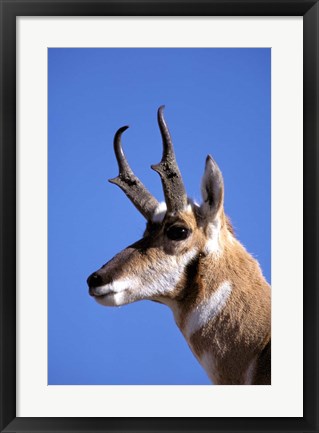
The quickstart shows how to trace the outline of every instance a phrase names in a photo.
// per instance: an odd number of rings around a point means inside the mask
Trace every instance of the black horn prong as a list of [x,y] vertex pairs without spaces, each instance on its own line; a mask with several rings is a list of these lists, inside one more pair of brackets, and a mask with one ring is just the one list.
[[119,186],[135,206],[147,220],[151,220],[157,207],[159,204],[155,198],[150,193],[139,179],[135,175],[131,169],[127,161],[122,147],[121,140],[122,133],[129,127],[127,126],[122,126],[116,133],[114,137],[114,150],[119,169],[119,175],[115,178],[109,179],[110,182]]
[[116,133],[114,139],[114,150],[120,169],[124,169],[128,167],[128,164],[123,151],[121,143],[121,137],[124,131],[125,132],[129,127],[128,125],[120,128],[119,129]]
[[158,164],[150,166],[152,169],[159,173],[162,181],[163,189],[168,212],[173,213],[185,209],[187,202],[187,197],[181,174],[176,161],[174,150],[170,133],[164,118],[163,112],[164,110],[164,105],[159,106],[157,118],[163,142],[163,152],[161,162]]

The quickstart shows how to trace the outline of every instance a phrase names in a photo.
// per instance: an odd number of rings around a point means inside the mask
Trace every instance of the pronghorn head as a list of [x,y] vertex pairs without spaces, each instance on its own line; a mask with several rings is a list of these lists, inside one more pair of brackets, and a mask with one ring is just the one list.
[[232,237],[231,229],[223,209],[224,190],[222,174],[216,163],[211,156],[207,156],[202,184],[202,204],[198,205],[187,197],[180,172],[176,162],[171,137],[163,116],[163,106],[158,109],[158,122],[163,141],[163,153],[161,162],[151,168],[160,174],[166,203],[158,203],[132,171],[124,155],[121,143],[121,136],[128,126],[120,128],[114,136],[114,149],[119,167],[119,176],[109,181],[118,185],[147,220],[146,228],[142,239],[124,249],[88,278],[89,292],[100,304],[108,306],[118,306],[144,299],[161,302],[169,305],[175,301],[181,300],[185,295],[185,287],[190,277],[194,273],[200,259],[209,256],[216,262],[222,254],[224,244],[223,240]]

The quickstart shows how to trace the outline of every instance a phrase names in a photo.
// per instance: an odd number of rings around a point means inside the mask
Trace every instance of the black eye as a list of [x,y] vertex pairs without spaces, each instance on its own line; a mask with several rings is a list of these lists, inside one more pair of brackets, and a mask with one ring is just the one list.
[[186,239],[189,235],[190,234],[190,230],[188,228],[181,226],[172,226],[167,228],[166,233],[167,237],[172,240],[177,240],[177,241]]

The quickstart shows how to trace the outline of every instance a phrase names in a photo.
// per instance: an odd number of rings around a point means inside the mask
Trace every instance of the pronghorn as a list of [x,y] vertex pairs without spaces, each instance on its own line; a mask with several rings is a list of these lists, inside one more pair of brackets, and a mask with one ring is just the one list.
[[119,168],[119,176],[108,181],[119,186],[147,220],[146,228],[142,239],[127,247],[88,278],[89,293],[101,304],[107,306],[118,306],[145,299],[163,303],[171,308],[176,322],[192,351],[214,384],[270,384],[271,348],[271,296],[270,287],[263,276],[258,263],[245,249],[235,237],[231,224],[224,212],[224,185],[221,171],[211,156],[207,156],[201,189],[203,202],[200,206],[187,197],[180,172],[176,162],[171,136],[163,116],[163,105],[158,109],[158,122],[163,142],[163,153],[161,162],[151,168],[160,174],[166,203],[158,203],[132,171],[124,155],[121,143],[122,133],[129,127],[125,126],[117,131],[114,138],[114,149]]

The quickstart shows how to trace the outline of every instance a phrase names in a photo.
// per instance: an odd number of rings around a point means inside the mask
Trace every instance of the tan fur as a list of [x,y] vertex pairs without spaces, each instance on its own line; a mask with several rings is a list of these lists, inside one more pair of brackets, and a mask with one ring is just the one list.
[[[183,332],[188,313],[204,299],[209,297],[224,281],[230,281],[233,287],[231,298],[222,312],[218,317],[190,337],[190,344],[198,359],[209,349],[212,355],[216,369],[214,373],[214,383],[233,384],[245,382],[245,373],[251,361],[257,357],[256,368],[258,367],[258,356],[270,341],[271,329],[271,299],[270,288],[262,275],[258,262],[249,255],[244,248],[233,236],[229,221],[223,216],[223,223],[220,236],[222,253],[220,257],[209,256],[200,258],[196,286],[178,303],[181,312],[179,326]],[[198,233],[198,244],[201,244],[201,233]],[[183,218],[191,224],[189,216]]]
[[[243,383],[245,372],[249,364],[264,348],[270,339],[271,326],[270,307],[270,288],[263,278],[258,265],[246,252],[237,241],[231,250],[225,246],[224,253],[219,262],[219,266],[208,258],[207,260],[203,259],[201,266],[205,268],[201,297],[216,289],[225,280],[231,281],[233,288],[230,299],[220,315],[190,337],[190,342],[198,357],[209,348],[212,354],[216,368],[214,383],[232,384]],[[188,304],[187,308],[191,308]]]
[[[205,254],[205,247],[207,240],[207,225],[198,207],[193,204],[187,211],[172,215],[167,215],[161,224],[153,224],[149,223],[142,239],[119,254],[104,267],[113,280],[130,277],[140,278],[142,288],[152,283],[156,285],[158,279],[164,274],[174,273],[181,257],[191,251],[196,252],[196,258],[190,262],[188,272],[184,272],[176,285],[166,292],[148,296],[137,291],[131,293],[128,302],[144,299],[150,299],[167,304],[173,309],[178,326],[183,333],[189,313],[205,299],[209,299],[223,282],[231,282],[232,290],[229,298],[221,313],[195,332],[187,340],[199,362],[204,355],[207,364],[210,356],[212,369],[209,374],[215,384],[247,384],[247,370],[252,384],[270,384],[271,290],[262,274],[258,263],[235,238],[229,221],[221,208],[217,214],[218,222],[218,253]],[[192,234],[183,241],[173,242],[165,236],[165,227],[173,224],[182,224],[191,230]],[[126,290],[130,294],[130,287]]]
[[121,127],[114,136],[114,148],[119,167],[119,177],[109,180],[121,187],[132,202],[148,221],[143,238],[125,249],[88,278],[89,292],[101,305],[116,306],[147,299],[166,304],[172,309],[176,321],[194,354],[215,384],[270,384],[271,337],[271,295],[270,288],[263,276],[257,262],[236,239],[230,222],[224,213],[224,183],[222,174],[217,164],[211,156],[207,155],[201,187],[203,203],[199,206],[188,199],[176,161],[171,139],[163,114],[164,106],[158,109],[158,121],[163,141],[163,155],[160,163],[151,167],[161,175],[166,207],[158,203],[130,169],[121,146],[121,135],[128,127]]

